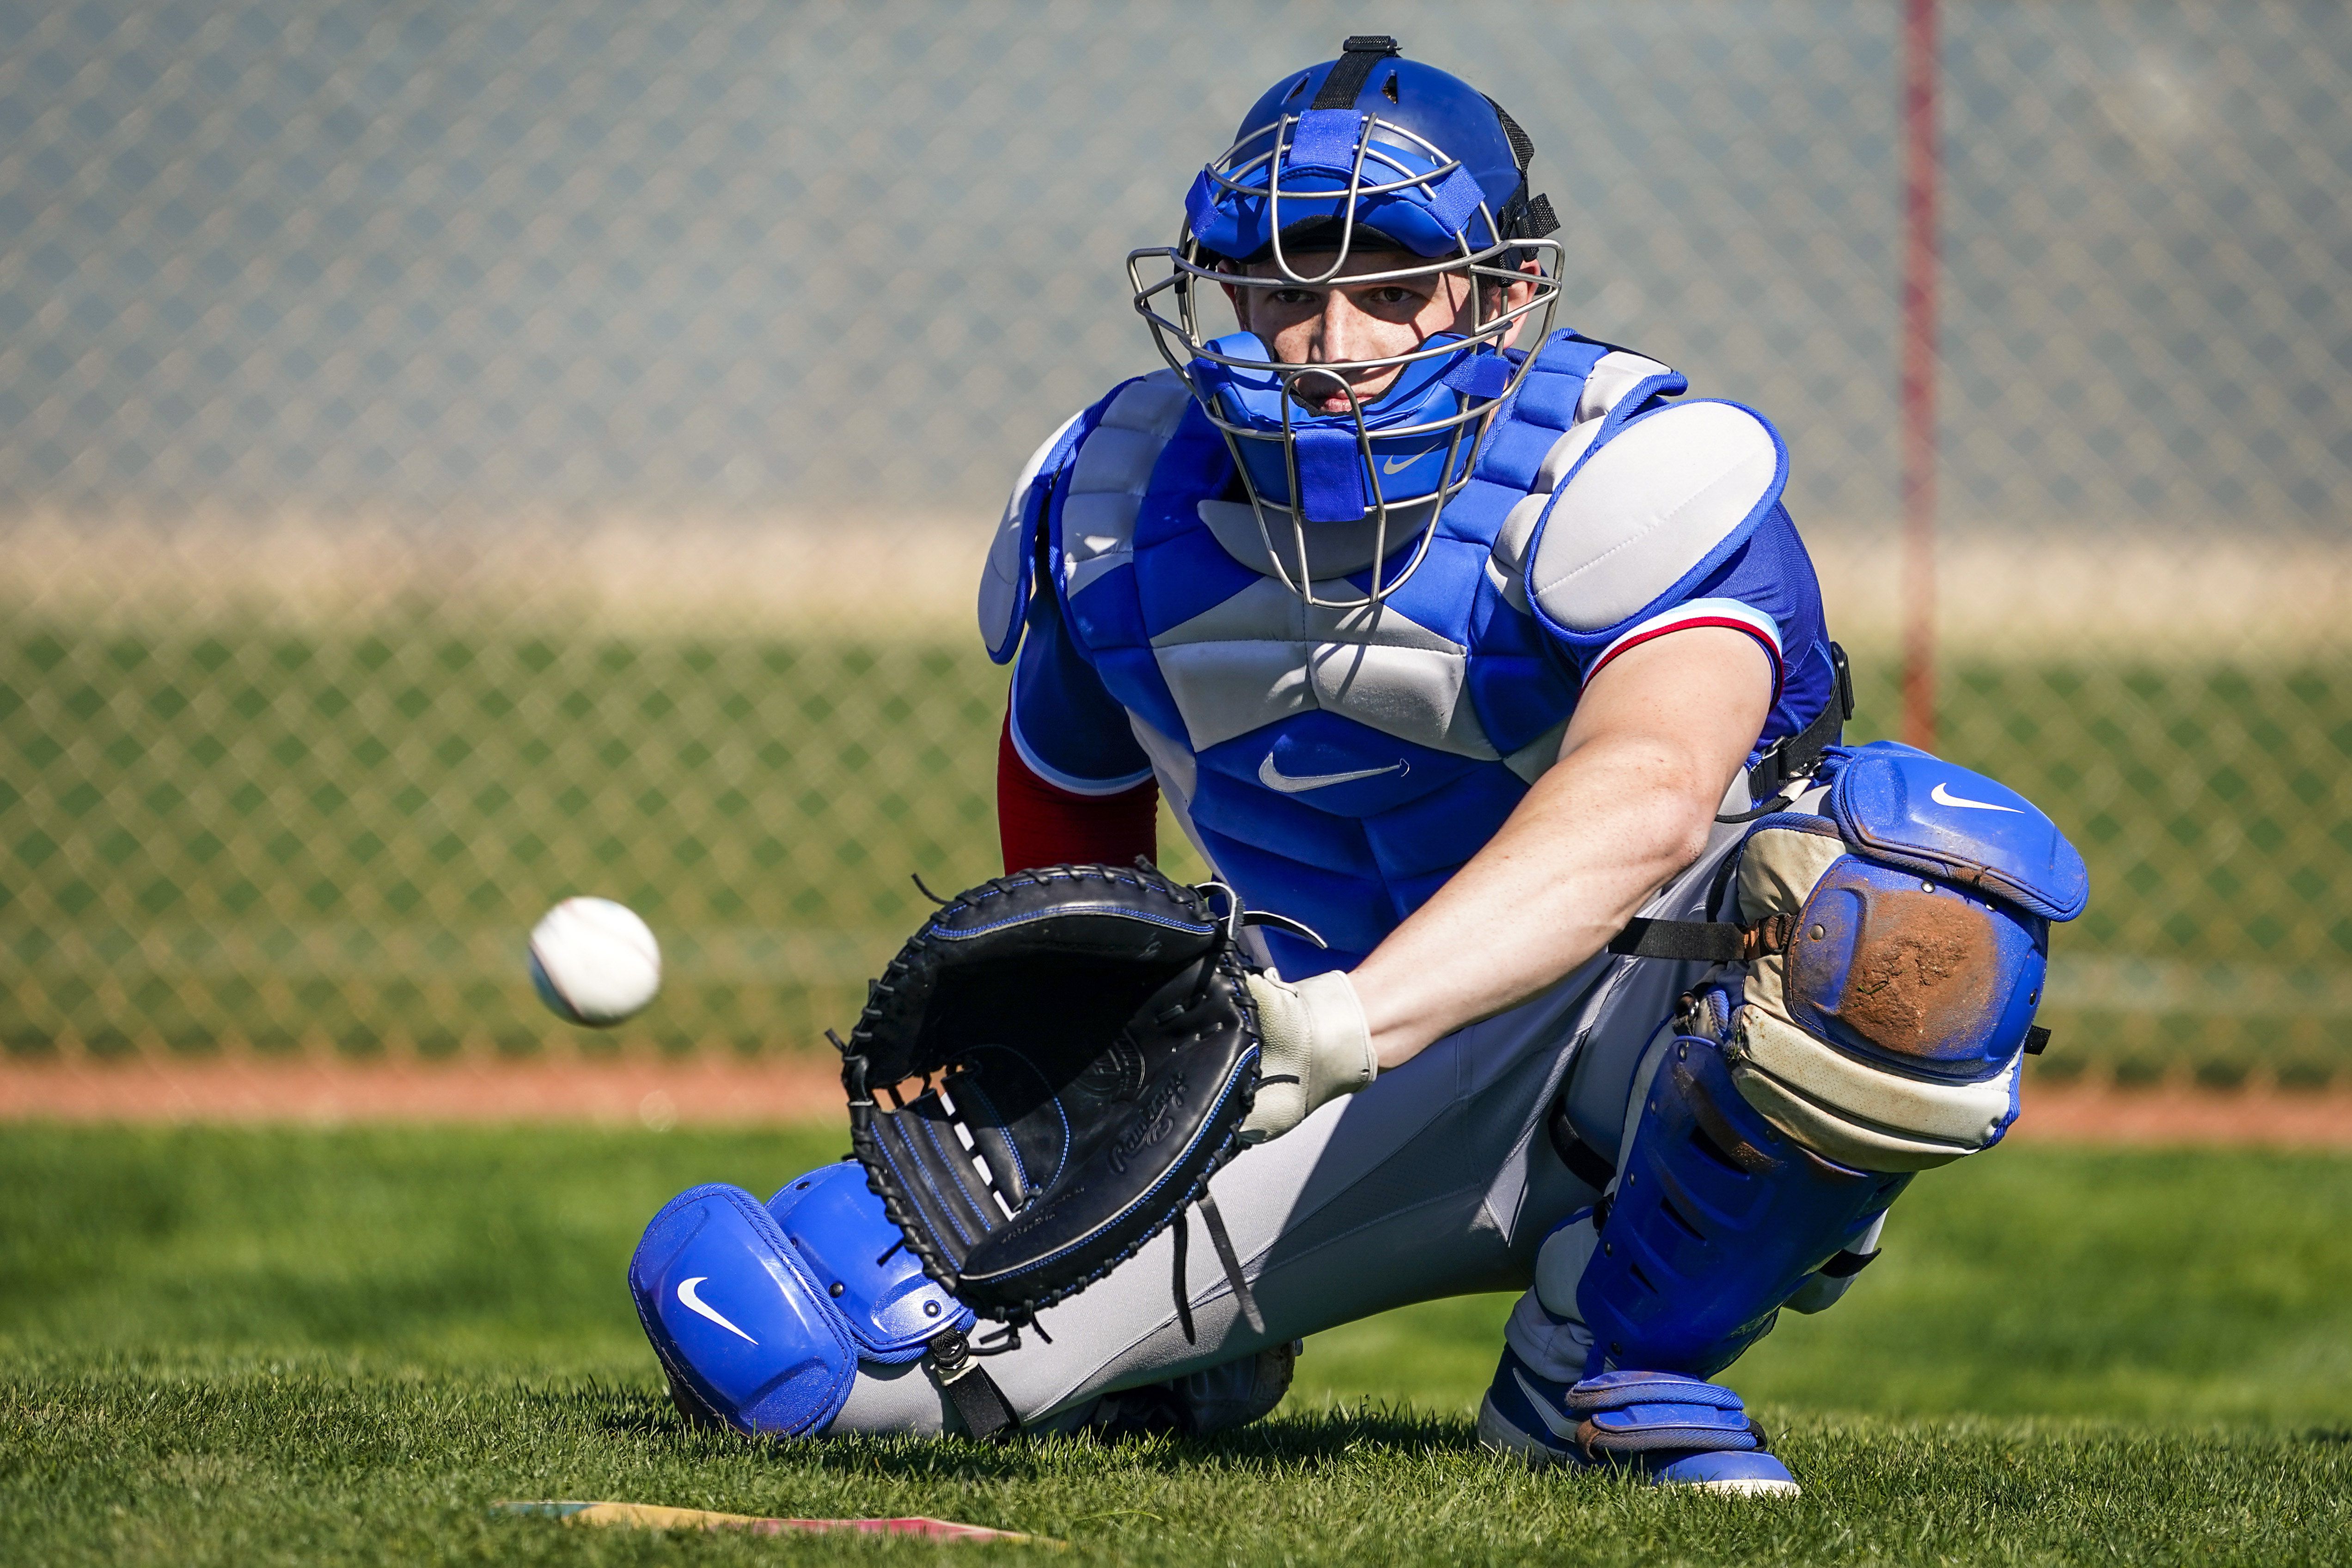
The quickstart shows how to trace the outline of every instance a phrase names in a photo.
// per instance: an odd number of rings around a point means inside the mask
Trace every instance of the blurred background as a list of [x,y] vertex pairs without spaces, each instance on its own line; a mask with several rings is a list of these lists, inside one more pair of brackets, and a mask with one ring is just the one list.
[[[854,1017],[864,986],[924,909],[908,873],[947,890],[996,871],[992,790],[1003,679],[980,653],[971,612],[980,559],[1013,469],[1069,413],[1157,361],[1125,295],[1123,253],[1174,236],[1187,183],[1267,82],[1376,27],[1492,93],[1531,131],[1568,254],[1561,324],[1636,348],[1772,416],[1792,451],[1790,497],[1859,674],[1862,737],[1895,732],[1901,637],[1902,9],[1888,0],[1400,5],[606,3],[8,4],[0,4],[0,1046],[17,1059],[803,1052]],[[2043,803],[2091,862],[2092,912],[2056,936],[2044,1075],[2312,1088],[2352,1076],[2352,551],[2343,498],[2352,461],[2352,12],[2336,4],[1944,4],[1939,25],[1938,745]],[[580,891],[629,902],[663,938],[670,983],[658,1007],[616,1035],[584,1039],[541,1012],[522,975],[524,934],[548,903]]]

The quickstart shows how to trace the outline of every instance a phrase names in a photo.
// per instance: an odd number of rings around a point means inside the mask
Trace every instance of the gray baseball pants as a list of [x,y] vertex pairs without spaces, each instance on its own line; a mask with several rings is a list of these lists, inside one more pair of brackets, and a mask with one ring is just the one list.
[[[1629,1091],[1645,1047],[1704,966],[1601,956],[1526,1004],[1452,1034],[1358,1094],[1327,1105],[1283,1138],[1243,1152],[1211,1184],[1263,1319],[1262,1330],[1246,1323],[1219,1260],[1194,1221],[1185,1283],[1196,1335],[1188,1343],[1174,1306],[1173,1236],[1165,1231],[1103,1281],[1043,1313],[1017,1348],[986,1359],[985,1367],[1027,1427],[1048,1428],[1082,1420],[1104,1393],[1172,1380],[1392,1308],[1458,1294],[1531,1287],[1536,1250],[1555,1226],[1598,1195],[1562,1166],[1545,1133],[1546,1113],[1573,1071],[1570,1116],[1585,1141],[1614,1155],[1623,1134]],[[961,1421],[920,1362],[892,1367],[866,1364],[827,1434],[960,1432]],[[1706,854],[1643,909],[1652,917],[1699,919],[1739,833],[1718,828]],[[1564,1366],[1580,1359],[1581,1325],[1548,1319],[1528,1298],[1512,1320],[1513,1344],[1533,1361]],[[1518,1343],[1549,1333],[1563,1343]]]

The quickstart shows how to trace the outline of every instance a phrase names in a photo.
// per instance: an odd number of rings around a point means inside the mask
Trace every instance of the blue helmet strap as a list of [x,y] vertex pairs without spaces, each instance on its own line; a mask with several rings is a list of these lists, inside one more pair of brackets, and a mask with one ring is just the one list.
[[1500,398],[1508,389],[1515,367],[1514,362],[1499,352],[1481,351],[1461,359],[1439,378],[1441,384],[1475,400],[1490,401]]
[[1365,116],[1349,110],[1310,110],[1300,115],[1284,154],[1285,170],[1314,169],[1329,170],[1345,178],[1352,173]]
[[1401,54],[1400,47],[1392,36],[1351,36],[1344,41],[1341,56],[1320,88],[1311,106],[1311,110],[1352,110],[1378,61]]
[[1322,169],[1352,178],[1366,117],[1354,109],[1375,64],[1400,52],[1395,38],[1384,36],[1350,37],[1309,109],[1299,115],[1283,158],[1285,170]]

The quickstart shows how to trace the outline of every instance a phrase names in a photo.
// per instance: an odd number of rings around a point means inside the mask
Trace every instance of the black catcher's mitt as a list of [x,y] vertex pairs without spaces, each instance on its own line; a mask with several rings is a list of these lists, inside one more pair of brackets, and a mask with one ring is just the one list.
[[[1232,1154],[1256,1087],[1260,1041],[1235,940],[1246,916],[1224,887],[1186,888],[1140,861],[1136,866],[1066,865],[1003,876],[945,903],[905,946],[878,981],[844,1052],[854,1147],[873,1188],[929,1273],[980,1314],[1017,1327],[1103,1276],[1173,1222],[1181,1282],[1183,1210],[1197,1201],[1247,1317],[1256,1319],[1205,1184]],[[1177,1296],[1188,1335],[1192,1325],[1181,1285]]]

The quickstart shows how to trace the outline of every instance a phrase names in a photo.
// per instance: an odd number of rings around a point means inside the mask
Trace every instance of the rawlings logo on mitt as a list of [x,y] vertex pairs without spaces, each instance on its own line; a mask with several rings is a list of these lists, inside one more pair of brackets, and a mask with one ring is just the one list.
[[1184,1209],[1198,1202],[1248,1316],[1256,1316],[1206,1190],[1209,1176],[1233,1155],[1256,1086],[1260,1040],[1235,942],[1243,924],[1276,917],[1245,915],[1223,886],[1184,887],[1141,862],[1136,867],[1065,866],[1004,875],[943,904],[883,973],[844,1051],[853,1143],[874,1190],[929,1274],[977,1312],[1016,1327],[1104,1275],[1171,1224],[1178,1226],[1180,1279]]

